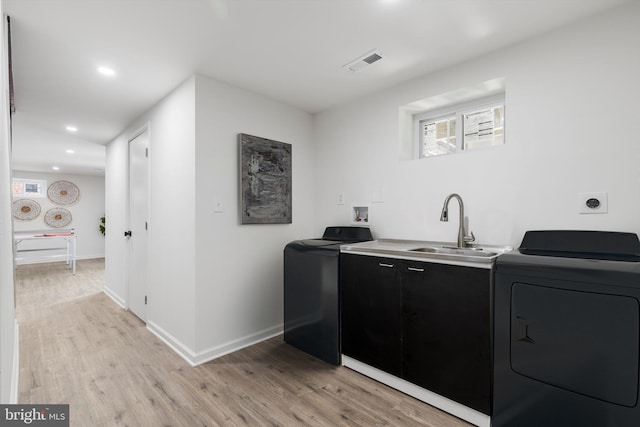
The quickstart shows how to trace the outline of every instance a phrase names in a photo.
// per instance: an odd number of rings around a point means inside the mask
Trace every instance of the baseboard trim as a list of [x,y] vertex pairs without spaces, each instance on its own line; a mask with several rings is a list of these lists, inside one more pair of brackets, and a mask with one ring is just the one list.
[[13,356],[12,373],[10,389],[10,404],[18,404],[19,384],[19,374],[20,370],[19,363],[19,325],[16,319],[15,321],[14,332],[14,347]]
[[394,376],[350,357],[342,355],[342,364],[344,366],[409,395],[430,405],[440,409],[479,427],[490,427],[490,417],[480,412],[432,392],[400,378]]
[[255,333],[208,349],[197,354],[194,360],[196,366],[250,346],[274,337],[283,333],[283,324],[278,325]]
[[77,260],[99,259],[104,259],[106,255],[102,254],[97,254],[99,255],[87,255],[77,256],[76,259]]
[[193,367],[200,365],[225,355],[274,337],[281,334],[283,330],[283,325],[278,325],[238,339],[230,341],[221,345],[213,347],[202,352],[197,353],[193,351],[166,331],[151,321],[147,321],[147,329],[155,335]]
[[[20,257],[15,260],[16,265],[23,265],[36,264],[58,262],[66,262],[67,258],[67,254],[59,254],[61,255],[56,255],[28,257]],[[80,260],[97,259],[105,258],[104,254],[98,255],[88,255],[76,256],[76,261]]]
[[147,321],[147,329],[155,335],[188,363],[193,367],[197,365],[194,363],[195,353],[185,345],[170,334],[158,325],[151,321]]
[[113,291],[109,288],[105,286],[104,286],[102,290],[102,291],[118,305],[123,309],[126,309],[125,301]]

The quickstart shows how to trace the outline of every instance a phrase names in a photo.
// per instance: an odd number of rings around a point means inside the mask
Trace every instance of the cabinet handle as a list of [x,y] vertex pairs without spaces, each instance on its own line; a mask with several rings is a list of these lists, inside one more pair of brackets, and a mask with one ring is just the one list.
[[418,268],[412,267],[408,267],[409,272],[410,271],[419,272],[423,272],[426,270],[423,268]]
[[391,264],[379,263],[379,266],[382,267],[389,268],[393,268],[394,266],[394,264]]

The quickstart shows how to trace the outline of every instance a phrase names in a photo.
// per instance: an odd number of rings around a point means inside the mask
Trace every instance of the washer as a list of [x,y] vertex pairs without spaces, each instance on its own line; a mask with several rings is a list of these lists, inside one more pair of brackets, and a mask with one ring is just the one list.
[[519,249],[498,257],[494,271],[494,373],[492,426],[537,427],[541,426],[586,427],[636,427],[640,425],[640,408],[638,401],[640,350],[640,243],[636,234],[615,232],[555,231],[527,231]]
[[339,273],[339,265],[340,245],[345,244],[373,240],[371,232],[367,227],[348,227],[335,226],[326,228],[322,238],[299,240],[287,244],[284,250],[284,340],[291,345],[333,365],[339,365],[341,361],[340,334]]

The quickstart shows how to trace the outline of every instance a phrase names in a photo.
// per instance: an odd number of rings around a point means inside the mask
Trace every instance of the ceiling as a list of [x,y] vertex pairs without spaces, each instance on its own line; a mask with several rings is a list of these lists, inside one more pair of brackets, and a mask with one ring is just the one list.
[[[48,172],[58,165],[59,173],[104,174],[104,146],[126,128],[130,123],[195,72],[270,97],[313,114],[385,88],[518,42],[633,0],[4,0],[5,12],[11,17],[12,49],[16,112],[13,118],[13,169]],[[376,48],[384,58],[355,74],[342,66]],[[114,69],[115,75],[107,78],[96,71],[100,65]],[[64,129],[69,124],[79,128],[74,134]]]

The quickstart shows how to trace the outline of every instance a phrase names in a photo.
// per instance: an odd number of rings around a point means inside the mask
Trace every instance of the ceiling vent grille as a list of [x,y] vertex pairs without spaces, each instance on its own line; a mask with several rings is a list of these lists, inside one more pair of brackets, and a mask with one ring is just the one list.
[[377,49],[371,50],[373,51],[368,52],[355,60],[345,65],[343,67],[353,72],[360,71],[366,67],[382,59],[382,55]]

